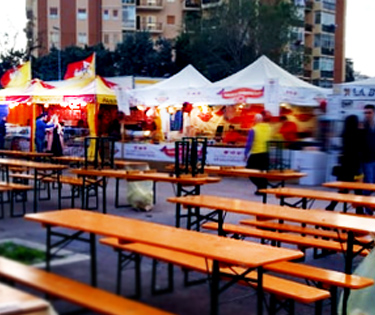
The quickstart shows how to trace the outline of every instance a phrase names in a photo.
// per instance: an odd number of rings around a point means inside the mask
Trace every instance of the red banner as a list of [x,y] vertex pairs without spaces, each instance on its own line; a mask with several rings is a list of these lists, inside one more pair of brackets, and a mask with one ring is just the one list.
[[258,98],[263,96],[264,94],[264,88],[258,90],[249,88],[240,88],[229,91],[225,91],[224,89],[217,94],[219,94],[225,99],[239,99],[254,98]]

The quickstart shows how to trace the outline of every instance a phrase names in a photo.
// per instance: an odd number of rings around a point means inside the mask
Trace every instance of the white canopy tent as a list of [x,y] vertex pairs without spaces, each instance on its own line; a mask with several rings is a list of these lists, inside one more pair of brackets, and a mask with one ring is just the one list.
[[319,106],[320,100],[326,98],[327,95],[331,93],[330,90],[317,87],[306,82],[289,73],[274,63],[265,56],[262,56],[249,66],[226,78],[212,84],[212,88],[216,90],[217,104],[235,104],[240,102],[247,103],[262,103],[266,105],[279,106],[280,103],[287,103],[304,106]]
[[344,117],[350,114],[355,114],[362,118],[363,112],[363,107],[367,104],[371,104],[375,105],[375,78],[370,78],[368,79],[344,83],[334,85],[334,92],[332,96],[329,100],[328,109],[328,113],[332,115],[336,116],[340,115]]
[[188,65],[178,73],[163,81],[144,88],[142,88],[126,91],[126,95],[131,106],[145,105],[146,107],[162,105],[166,106],[181,104],[185,102],[195,103],[200,102],[204,102],[208,101],[205,91],[212,83],[196,70],[192,65]]

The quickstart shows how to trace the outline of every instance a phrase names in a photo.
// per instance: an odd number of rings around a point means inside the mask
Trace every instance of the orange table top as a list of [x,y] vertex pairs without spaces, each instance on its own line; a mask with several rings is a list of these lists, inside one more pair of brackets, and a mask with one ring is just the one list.
[[[127,166],[133,166],[144,165],[148,165],[148,163],[147,162],[137,161],[121,160],[115,159],[114,162],[116,166],[126,167]],[[83,163],[85,162],[85,158],[84,157],[70,156],[63,156],[59,157],[53,157],[54,160],[61,162],[78,162]]]
[[290,249],[270,247],[270,246],[249,242],[243,242],[233,239],[221,237],[216,235],[203,233],[149,222],[140,220],[121,217],[76,209],[70,209],[61,211],[53,211],[41,213],[24,215],[26,219],[44,224],[62,227],[118,238],[119,240],[137,242],[197,255],[203,257],[216,260],[233,265],[254,268],[272,262],[295,259],[303,256],[302,252]]
[[5,315],[20,315],[32,313],[37,312],[46,311],[49,307],[48,302],[38,297],[29,294],[19,290],[0,283],[0,314]]
[[349,203],[357,205],[375,207],[375,197],[363,196],[351,194],[343,194],[334,192],[330,192],[319,190],[310,189],[292,188],[271,188],[267,189],[262,189],[259,191],[268,194],[273,194],[279,197],[281,196],[288,197],[309,198],[312,199],[332,201],[343,202]]
[[66,169],[69,167],[68,166],[49,163],[38,162],[30,161],[26,161],[14,159],[0,158],[0,165],[3,165],[15,167],[23,167],[32,168],[40,170],[61,170]]
[[180,203],[185,206],[202,207],[213,209],[219,209],[225,211],[264,217],[271,218],[281,219],[294,222],[298,222],[346,230],[362,233],[375,232],[375,218],[362,216],[351,215],[322,210],[308,210],[291,208],[284,206],[266,204],[245,200],[206,195],[199,195],[195,196],[173,197],[167,199],[169,202]]
[[219,182],[221,179],[217,177],[211,177],[207,176],[203,177],[178,177],[165,173],[145,171],[141,171],[137,172],[120,170],[102,170],[80,169],[71,170],[72,173],[83,176],[102,176],[107,177],[122,178],[128,180],[148,180],[158,182],[168,182],[177,184],[190,185],[200,185]]
[[69,167],[64,165],[59,165],[51,163],[47,163],[30,161],[26,161],[14,159],[0,158],[0,165],[3,165],[15,167],[23,167],[32,168],[40,170],[61,170],[66,169]]
[[298,179],[307,175],[307,174],[295,171],[283,171],[285,172],[277,171],[262,171],[253,169],[249,169],[242,167],[231,167],[209,166],[205,166],[204,171],[209,174],[215,174],[223,176],[244,177],[259,177],[277,181],[282,180],[287,180]]
[[28,157],[32,158],[33,157],[52,157],[53,155],[52,153],[42,152],[44,153],[36,152],[30,152],[14,150],[0,150],[0,155],[8,155],[24,157]]
[[355,190],[366,190],[375,191],[375,184],[359,182],[347,182],[338,181],[334,182],[331,182],[323,183],[322,186],[330,188],[344,189]]

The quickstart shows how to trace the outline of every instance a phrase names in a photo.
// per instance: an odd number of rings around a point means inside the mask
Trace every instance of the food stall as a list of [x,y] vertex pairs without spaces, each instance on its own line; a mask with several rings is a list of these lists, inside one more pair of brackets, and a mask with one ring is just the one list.
[[[263,56],[246,68],[231,76],[215,83],[210,83],[196,70],[190,65],[174,76],[162,82],[146,88],[127,91],[131,108],[131,115],[126,118],[125,125],[131,126],[127,133],[128,143],[125,143],[124,156],[128,158],[164,161],[174,161],[174,146],[173,141],[184,136],[207,136],[209,140],[209,146],[207,154],[207,163],[219,165],[244,165],[243,150],[249,128],[251,128],[255,114],[266,110],[271,113],[270,121],[277,139],[280,126],[279,117],[284,116],[297,125],[298,138],[308,141],[316,136],[317,116],[320,112],[320,108],[330,91],[309,84],[288,73]],[[153,140],[153,128],[144,128],[156,118],[162,122],[154,124],[160,126],[164,139]],[[229,129],[234,130],[237,139],[235,143],[228,143],[225,139]],[[310,151],[304,154],[316,156],[319,161],[324,161],[323,154],[315,154]],[[325,163],[312,163],[320,166]],[[299,154],[298,161],[303,160]],[[292,162],[298,167],[300,163]],[[309,149],[317,147],[311,145]]]
[[52,82],[47,83],[37,79],[33,79],[26,88],[15,88],[5,89],[0,91],[0,102],[8,107],[8,114],[7,118],[9,135],[13,134],[12,130],[17,129],[21,129],[29,141],[28,147],[24,144],[18,148],[13,148],[23,150],[32,149],[34,144],[33,140],[35,127],[36,118],[42,113],[47,113],[50,117],[55,114],[58,116],[60,121],[64,122],[65,136],[64,135],[65,145],[64,154],[69,155],[83,155],[82,137],[89,135],[96,136],[99,129],[106,120],[98,120],[99,112],[108,119],[116,116],[117,112],[117,100],[116,95],[113,89],[114,84],[103,78],[97,76],[93,79],[71,80]]

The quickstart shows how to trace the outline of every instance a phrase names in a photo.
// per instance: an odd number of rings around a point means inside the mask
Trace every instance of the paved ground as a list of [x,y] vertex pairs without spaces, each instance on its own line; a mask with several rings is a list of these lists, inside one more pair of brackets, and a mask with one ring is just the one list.
[[[173,293],[154,296],[150,293],[151,270],[151,260],[143,258],[142,267],[142,294],[141,301],[150,305],[181,315],[204,314],[209,314],[209,288],[207,283],[187,288],[183,286],[182,271],[175,266],[175,288]],[[169,184],[161,183],[157,184],[157,202],[152,211],[148,212],[141,212],[130,208],[114,209],[114,181],[110,180],[108,188],[108,212],[115,215],[123,216],[170,225],[174,225],[175,214],[174,205],[166,202],[166,198],[174,195],[174,188]],[[250,288],[239,286],[235,286],[220,296],[220,314],[240,315],[245,314],[256,314],[256,307],[254,291]],[[6,218],[0,221],[0,239],[15,237],[41,243],[45,243],[45,231],[39,224],[28,222],[22,218],[10,218],[7,212]],[[221,183],[204,186],[201,194],[210,194],[252,200],[261,202],[261,198],[254,195],[254,186],[246,179],[225,178]],[[98,279],[99,287],[114,292],[115,288],[115,273],[117,261],[116,252],[102,245],[98,245]],[[84,261],[57,266],[52,268],[53,272],[88,283],[89,279],[89,261]],[[332,255],[323,259],[315,260],[311,257],[311,249],[307,253],[306,262],[339,270],[343,270],[343,255]],[[123,275],[123,295],[128,296],[133,294],[134,284],[134,270],[130,267]],[[59,313],[72,312],[80,312],[79,307],[60,301],[53,301],[53,305]],[[40,205],[41,211],[57,209],[56,192],[52,201],[42,201]],[[67,249],[88,255],[88,249],[86,245],[71,243]],[[311,306],[297,305],[296,314],[314,314],[314,310]],[[160,265],[159,274],[162,286],[166,278],[166,269],[165,265]],[[237,215],[229,214],[226,219],[229,222],[237,222],[241,217]],[[323,208],[328,204],[316,202],[313,208]],[[28,212],[32,211],[31,192],[29,196]],[[329,314],[330,307],[328,303],[324,308],[324,314]],[[63,204],[67,209],[70,205],[70,200],[64,200]],[[269,197],[269,203],[278,203],[275,199]],[[95,314],[87,311],[86,314]]]

